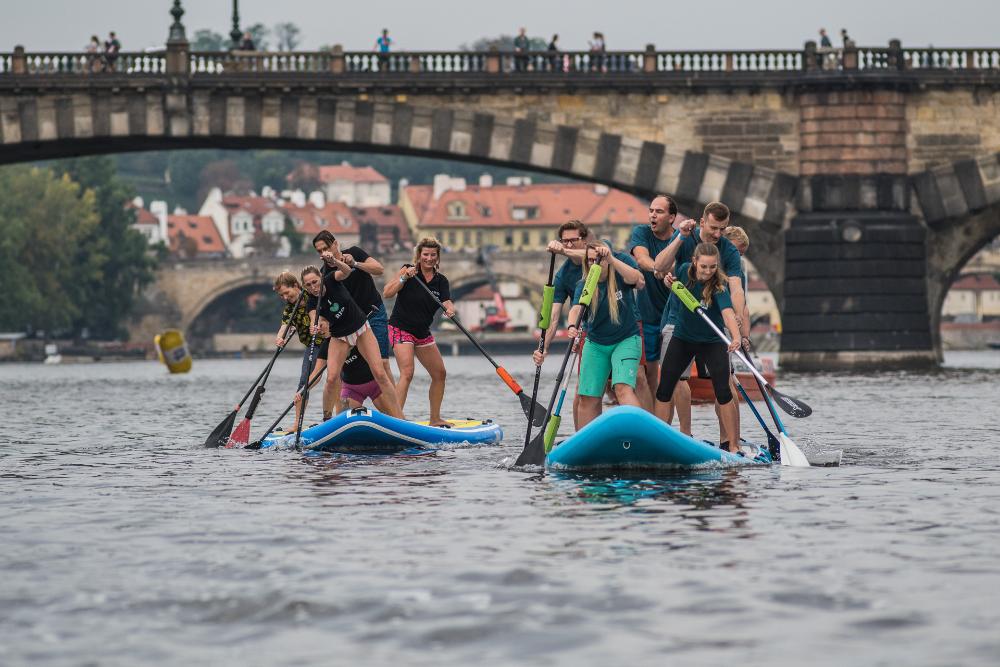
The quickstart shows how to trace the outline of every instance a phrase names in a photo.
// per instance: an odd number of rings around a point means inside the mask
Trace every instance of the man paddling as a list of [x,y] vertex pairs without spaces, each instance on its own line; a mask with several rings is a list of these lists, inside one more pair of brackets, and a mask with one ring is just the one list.
[[[659,380],[661,348],[663,335],[661,322],[671,294],[663,281],[665,274],[655,270],[654,260],[669,244],[675,232],[674,225],[678,218],[678,209],[675,201],[669,195],[658,195],[650,202],[648,224],[637,225],[633,228],[627,249],[639,266],[645,280],[645,287],[635,295],[641,319],[646,379],[650,392],[650,406],[653,399],[652,395]],[[676,386],[673,404],[677,409],[681,428],[690,430],[690,388],[687,382],[690,372],[686,371]]]
[[[377,342],[384,370],[390,381],[395,384],[389,362],[391,348],[389,342],[387,313],[379,291],[375,285],[373,276],[381,276],[384,271],[383,265],[357,245],[342,250],[332,233],[324,229],[313,238],[313,246],[333,273],[334,279],[341,282],[349,294],[365,315]],[[332,413],[340,391],[338,386],[339,378],[328,378],[323,400],[324,414]]]

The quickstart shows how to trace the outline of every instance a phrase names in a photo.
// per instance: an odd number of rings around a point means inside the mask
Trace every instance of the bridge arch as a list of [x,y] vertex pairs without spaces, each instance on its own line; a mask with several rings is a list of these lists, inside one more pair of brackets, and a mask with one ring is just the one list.
[[938,166],[913,176],[911,180],[928,228],[927,263],[928,296],[932,333],[936,348],[940,350],[940,326],[944,301],[952,285],[964,267],[975,254],[1000,234],[1000,152]]
[[196,148],[271,148],[362,151],[433,157],[520,168],[602,183],[643,196],[665,191],[695,205],[717,200],[725,201],[742,219],[781,227],[789,215],[796,184],[795,176],[707,153],[674,151],[662,143],[586,128],[443,106],[421,106],[395,101],[372,101],[294,89],[289,92],[226,90],[191,85],[187,90],[157,91],[123,88],[62,94],[42,93],[0,97],[0,163],[133,151]]

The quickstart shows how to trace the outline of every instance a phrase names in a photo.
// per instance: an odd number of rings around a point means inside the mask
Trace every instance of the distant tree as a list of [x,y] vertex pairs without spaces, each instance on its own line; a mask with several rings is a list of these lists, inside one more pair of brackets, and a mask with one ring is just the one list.
[[241,194],[245,194],[253,189],[253,181],[242,172],[237,162],[231,158],[223,160],[210,162],[202,167],[199,173],[199,186],[196,198],[198,209],[204,201],[208,191],[217,186],[223,193],[231,191]]
[[41,330],[50,331],[69,331],[79,321],[94,297],[85,287],[99,279],[108,255],[103,252],[92,255],[81,254],[80,249],[97,231],[100,224],[94,191],[83,189],[68,178],[56,176],[51,170],[18,166],[0,168],[0,330],[11,331]]
[[149,254],[145,237],[132,227],[135,217],[134,211],[125,208],[124,204],[135,196],[132,188],[117,177],[114,161],[105,156],[60,160],[52,166],[55,173],[64,175],[80,184],[82,197],[86,202],[92,196],[99,219],[99,225],[73,247],[76,262],[84,264],[96,257],[106,258],[98,271],[75,278],[75,285],[86,292],[87,300],[80,316],[74,321],[74,329],[78,331],[86,328],[93,337],[105,339],[120,338],[126,334],[122,324],[132,312],[142,287],[152,281],[155,262]]
[[223,51],[228,47],[229,43],[227,38],[220,34],[208,29],[201,29],[194,32],[194,37],[190,45],[191,51]]
[[298,231],[295,227],[292,219],[286,215],[284,228],[281,233],[282,236],[288,239],[290,247],[290,251],[292,255],[300,254],[305,251],[307,239],[304,234]]
[[[465,43],[460,46],[460,50],[477,52],[488,51],[492,48],[496,48],[500,51],[514,51],[514,35],[503,34],[495,37],[482,37],[470,43]],[[535,50],[539,51],[546,50],[548,42],[545,38],[539,37],[529,37],[529,50]]]
[[178,240],[177,255],[183,259],[192,259],[197,257],[198,253],[198,243],[196,239],[188,236],[182,231],[178,233]]
[[260,230],[255,231],[253,240],[250,245],[252,246],[258,255],[266,257],[271,257],[275,256],[280,247],[280,240],[275,236]]
[[277,49],[280,51],[294,51],[299,44],[301,31],[299,27],[293,23],[289,22],[277,23],[272,30],[277,40]]
[[269,38],[270,32],[267,27],[260,23],[257,23],[245,28],[250,34],[255,46],[258,51],[267,51],[269,46]]

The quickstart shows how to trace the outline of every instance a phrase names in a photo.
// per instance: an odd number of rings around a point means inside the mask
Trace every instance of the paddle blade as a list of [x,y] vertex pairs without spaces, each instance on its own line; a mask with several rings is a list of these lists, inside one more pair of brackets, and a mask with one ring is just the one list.
[[[547,410],[524,392],[522,391],[517,394],[525,415],[533,414],[532,421],[533,427],[540,427],[544,426]],[[534,402],[534,409],[533,413],[531,411]]]
[[766,385],[768,390],[775,403],[785,412],[790,415],[797,418],[804,418],[812,415],[812,408],[800,400],[784,395],[770,385]]
[[546,455],[551,451],[561,422],[561,416],[555,413],[552,417],[546,427],[544,433],[544,451]]
[[514,467],[520,467],[532,465],[535,466],[540,466],[544,464],[545,457],[544,442],[544,431],[540,430],[531,440],[521,453],[515,462]]
[[810,463],[805,455],[791,439],[783,432],[778,435],[781,445],[781,465],[793,467],[810,467]]
[[225,446],[226,448],[239,447],[245,446],[249,440],[251,421],[249,418],[244,418],[239,425],[233,432]]
[[232,431],[237,413],[234,409],[224,418],[208,437],[205,442],[205,447],[224,447],[228,441],[230,432]]

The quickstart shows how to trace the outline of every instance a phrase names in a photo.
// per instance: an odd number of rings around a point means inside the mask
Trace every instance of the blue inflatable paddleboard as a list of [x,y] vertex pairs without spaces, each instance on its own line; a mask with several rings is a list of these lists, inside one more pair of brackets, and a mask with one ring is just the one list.
[[[503,436],[502,428],[491,420],[448,420],[452,428],[433,427],[423,423],[400,420],[373,409],[358,408],[337,414],[330,420],[303,430],[298,444],[305,450],[368,454],[394,453],[411,449],[432,449],[450,445],[491,445],[500,443]],[[294,433],[277,431],[262,441],[261,448],[293,446],[295,440]]]
[[546,467],[555,470],[598,470],[602,469],[647,470],[666,470],[771,464],[771,458],[766,448],[744,442],[741,447],[746,456],[739,456],[684,434],[643,409],[630,406],[620,406],[606,412],[569,438],[556,445],[546,458]]

